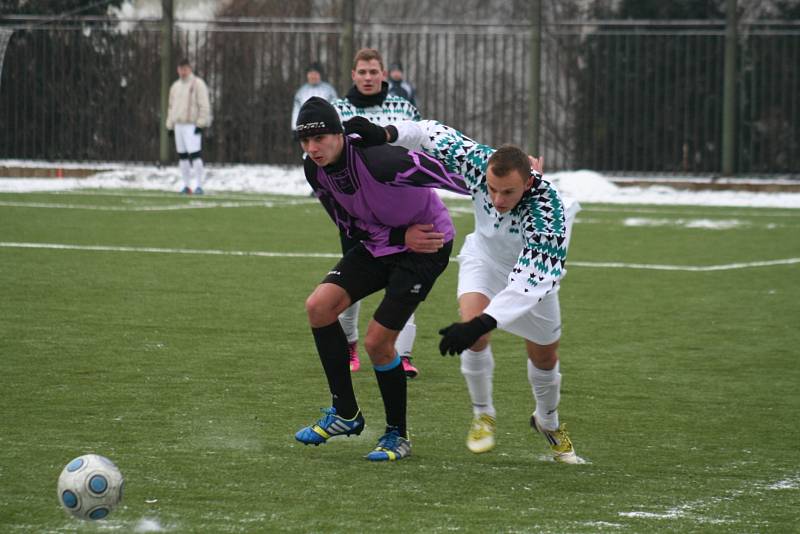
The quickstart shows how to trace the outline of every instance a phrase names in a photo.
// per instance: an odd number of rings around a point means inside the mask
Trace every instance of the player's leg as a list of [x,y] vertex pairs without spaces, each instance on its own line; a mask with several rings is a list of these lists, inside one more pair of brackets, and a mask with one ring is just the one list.
[[[358,326],[360,306],[360,300],[353,303],[344,311],[339,316],[339,320],[345,333],[348,342],[349,362],[350,370],[354,372],[360,370],[360,361],[357,348],[359,336]],[[358,241],[348,237],[344,233],[340,232],[340,241],[343,255],[358,244]]]
[[395,346],[397,352],[400,356],[404,372],[408,378],[416,378],[420,372],[412,363],[412,357],[411,355],[416,335],[415,315],[413,313],[400,332],[397,339]]
[[368,459],[376,461],[395,460],[400,459],[410,453],[410,443],[407,427],[407,378],[400,357],[395,350],[395,343],[401,328],[416,306],[416,303],[401,302],[385,297],[376,310],[374,318],[370,320],[365,338],[364,345],[372,363],[385,411],[386,427],[384,436],[380,439],[377,447],[367,455]]
[[377,447],[366,456],[371,461],[398,460],[410,454],[411,445],[406,422],[407,402],[407,378],[395,346],[399,332],[417,307],[427,296],[437,278],[446,268],[453,242],[448,242],[438,253],[424,255],[411,253],[388,256],[379,260],[389,269],[385,296],[379,305],[369,325],[365,342],[365,348],[372,362],[383,401],[386,415],[386,433],[379,440]]
[[187,194],[191,194],[191,166],[188,149],[186,143],[186,134],[187,132],[185,124],[174,124],[174,134],[176,149],[179,159],[179,168],[184,186],[180,193]]
[[[468,449],[476,453],[488,452],[495,447],[496,413],[492,398],[494,361],[489,335],[484,335],[474,345],[460,354],[460,368],[466,382],[472,405],[473,417],[466,439]],[[458,257],[459,265],[458,298],[461,321],[468,321],[481,314],[489,304],[492,297],[505,286],[506,280],[502,272],[472,250],[469,238]]]
[[[493,373],[495,364],[490,343],[490,334],[485,334],[473,346],[460,353],[460,369],[467,386],[472,405],[473,417],[467,437],[467,448],[474,453],[488,452],[495,447],[496,418],[496,412],[493,402]],[[468,321],[481,314],[491,301],[486,295],[475,292],[468,292],[459,296],[459,307],[462,321]]]
[[532,428],[546,438],[556,461],[567,463],[579,463],[580,459],[576,455],[571,440],[559,418],[558,406],[560,402],[561,378],[558,350],[561,331],[561,320],[558,293],[552,293],[536,305],[530,313],[508,326],[508,330],[526,339],[527,365],[527,373],[536,405],[530,421]]
[[203,184],[205,175],[204,166],[200,150],[189,155],[195,179],[195,184],[194,194],[204,194]]
[[194,194],[203,194],[204,166],[201,153],[202,147],[202,134],[197,132],[193,124],[187,134],[186,143],[192,170],[195,180]]
[[332,399],[332,408],[323,410],[325,414],[317,423],[303,428],[295,434],[296,439],[304,443],[317,445],[336,435],[360,434],[364,425],[364,420],[359,410],[352,384],[348,362],[347,340],[338,318],[339,314],[353,302],[384,287],[386,278],[382,271],[370,268],[370,262],[375,263],[367,251],[361,246],[350,251],[313,291],[306,301],[306,309],[313,336],[328,384]]

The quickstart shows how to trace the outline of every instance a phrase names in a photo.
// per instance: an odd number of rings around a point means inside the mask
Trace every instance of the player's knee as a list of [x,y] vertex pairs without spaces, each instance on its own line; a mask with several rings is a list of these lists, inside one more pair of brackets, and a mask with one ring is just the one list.
[[365,350],[370,357],[380,356],[393,356],[395,351],[393,342],[391,338],[377,333],[369,332],[365,338],[364,343]]
[[486,334],[480,337],[470,348],[470,350],[477,352],[484,350],[488,345],[490,341],[490,334]]
[[536,367],[543,370],[548,370],[554,368],[558,361],[558,342],[544,346],[541,345],[535,346],[529,343],[528,348],[529,358]]
[[311,327],[320,327],[330,325],[339,318],[332,303],[316,292],[313,292],[307,299],[305,303],[305,308]]

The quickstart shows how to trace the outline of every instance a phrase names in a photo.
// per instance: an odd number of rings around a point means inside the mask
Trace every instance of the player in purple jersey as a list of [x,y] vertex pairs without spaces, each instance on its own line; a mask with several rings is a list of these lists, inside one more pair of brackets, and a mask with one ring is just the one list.
[[[306,177],[314,192],[340,231],[361,242],[345,254],[306,300],[306,311],[332,397],[332,407],[323,410],[325,415],[315,423],[298,431],[295,437],[301,443],[319,445],[334,436],[360,434],[364,427],[364,418],[359,409],[351,381],[347,340],[338,318],[339,314],[353,303],[380,290],[386,291],[368,326],[365,347],[374,368],[386,415],[386,429],[376,448],[366,456],[371,461],[398,460],[410,454],[411,447],[406,422],[406,376],[395,348],[396,338],[408,318],[426,297],[437,278],[447,266],[455,230],[447,209],[433,188],[441,188],[462,194],[469,194],[463,178],[447,171],[441,163],[427,155],[388,145],[369,147],[358,146],[357,138],[346,138],[336,110],[326,101],[316,97],[307,101],[300,110],[295,131],[307,156],[304,166]],[[406,241],[407,237],[417,235],[412,229],[421,225],[433,225],[423,240]]]

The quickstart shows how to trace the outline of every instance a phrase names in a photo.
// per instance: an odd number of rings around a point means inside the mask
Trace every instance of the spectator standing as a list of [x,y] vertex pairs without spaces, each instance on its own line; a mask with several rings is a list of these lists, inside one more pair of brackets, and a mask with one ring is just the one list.
[[208,89],[206,83],[193,73],[190,62],[185,58],[178,63],[177,71],[179,78],[170,87],[166,127],[174,138],[179,160],[179,166],[184,184],[181,194],[192,194],[191,176],[194,172],[195,182],[194,194],[203,194],[204,167],[201,153],[203,130],[211,125],[211,114]]
[[296,123],[300,108],[310,98],[316,96],[332,103],[338,98],[337,92],[333,86],[327,82],[323,81],[324,72],[321,66],[317,61],[308,66],[306,70],[306,83],[301,86],[296,92],[294,96],[291,123],[293,135],[296,139]]
[[396,62],[389,65],[389,78],[388,82],[389,86],[389,94],[398,96],[404,98],[416,106],[416,91],[414,87],[411,83],[404,79],[404,72],[402,63]]

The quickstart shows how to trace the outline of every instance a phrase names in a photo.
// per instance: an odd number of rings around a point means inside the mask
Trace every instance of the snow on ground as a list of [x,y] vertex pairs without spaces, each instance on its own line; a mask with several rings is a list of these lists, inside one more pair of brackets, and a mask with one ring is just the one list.
[[[694,191],[680,190],[662,185],[621,187],[597,172],[583,170],[581,171],[552,173],[546,176],[565,194],[585,203],[727,206],[744,207],[800,208],[800,193],[736,191],[732,190]],[[0,178],[0,192],[67,191],[81,189],[121,189],[177,191],[183,186],[176,166],[167,167],[127,165],[113,163],[85,164],[66,164],[57,164],[61,168],[97,168],[97,173],[86,178]],[[302,196],[307,196],[311,191],[299,166],[251,165],[208,166],[204,188],[208,194],[227,192],[247,192]],[[0,161],[0,166],[10,168],[43,167],[53,168],[56,164],[13,160]],[[457,198],[454,194],[446,193],[442,196]]]

